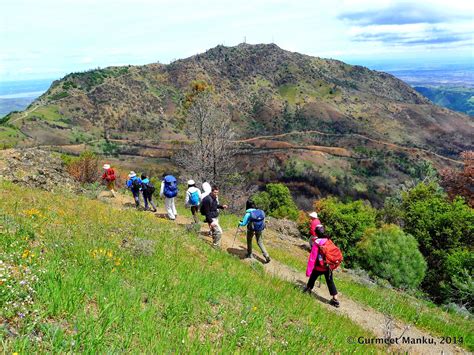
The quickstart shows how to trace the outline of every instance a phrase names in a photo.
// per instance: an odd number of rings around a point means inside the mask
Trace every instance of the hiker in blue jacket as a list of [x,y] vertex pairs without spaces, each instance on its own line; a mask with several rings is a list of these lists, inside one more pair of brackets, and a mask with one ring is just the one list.
[[140,206],[140,195],[141,187],[142,183],[140,178],[138,178],[135,172],[133,171],[132,170],[128,176],[129,179],[126,184],[129,189],[131,190],[136,206],[137,210]]
[[154,186],[146,175],[142,174],[141,177],[142,187],[142,191],[144,202],[144,206],[145,210],[149,210],[148,203],[149,203],[153,209],[152,208],[152,212],[156,212],[157,210],[156,206],[152,200],[153,194],[155,192],[155,188]]
[[249,200],[246,204],[246,213],[241,221],[238,227],[247,226],[247,258],[253,258],[252,249],[252,242],[254,233],[256,238],[258,246],[261,250],[267,264],[271,261],[270,257],[264,246],[263,241],[263,231],[265,227],[265,215],[263,211],[258,209],[253,201]]

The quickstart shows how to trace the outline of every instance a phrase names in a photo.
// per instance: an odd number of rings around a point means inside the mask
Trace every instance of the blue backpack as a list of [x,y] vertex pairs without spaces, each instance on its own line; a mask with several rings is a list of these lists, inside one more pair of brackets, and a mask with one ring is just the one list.
[[199,204],[199,192],[197,191],[193,191],[195,192],[190,193],[189,204],[192,206],[198,206]]
[[255,210],[250,212],[250,226],[251,230],[258,232],[263,231],[265,228],[265,214],[263,210],[257,209]]
[[178,195],[178,188],[177,181],[175,177],[171,175],[167,175],[164,179],[164,195],[168,198],[172,198]]

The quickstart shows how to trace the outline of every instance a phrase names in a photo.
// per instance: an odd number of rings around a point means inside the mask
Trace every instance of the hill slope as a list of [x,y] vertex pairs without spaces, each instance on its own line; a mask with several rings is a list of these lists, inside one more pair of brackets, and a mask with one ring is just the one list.
[[[180,226],[142,212],[115,209],[128,200],[122,196],[110,205],[71,195],[55,194],[22,188],[0,181],[1,228],[0,233],[2,279],[0,300],[9,307],[1,307],[0,337],[5,351],[91,351],[95,352],[136,350],[141,351],[256,351],[359,351],[381,351],[385,348],[348,343],[349,338],[382,336],[384,316],[367,306],[361,305],[347,297],[351,283],[338,273],[337,281],[342,287],[342,312],[329,312],[323,303],[327,297],[318,290],[316,298],[303,296],[297,288],[279,278],[294,282],[303,274],[275,260],[263,268],[258,262],[247,264],[211,248]],[[468,320],[448,315],[436,308],[428,308],[419,300],[416,304],[418,312],[417,322],[436,333],[453,332],[465,339],[464,347],[471,348],[471,327]],[[374,292],[370,302],[390,299],[390,312],[412,306],[409,297],[399,304],[393,291],[367,291]],[[240,254],[241,242],[231,243],[232,237],[225,233],[224,240],[225,249],[236,256]],[[406,331],[405,336],[433,338],[431,334],[412,328]],[[404,344],[396,349],[426,352],[424,345]],[[438,344],[434,349],[450,353],[460,351],[456,346]],[[281,257],[275,250],[283,241],[274,244],[269,237],[270,252],[277,260]],[[223,221],[226,230],[237,221],[228,215]],[[398,336],[404,327],[397,321],[392,336]],[[307,258],[297,250],[294,258]],[[264,271],[270,272],[278,278],[270,278]]]
[[[261,175],[255,177],[256,181],[276,180],[299,183],[298,194],[312,197],[329,193],[380,200],[394,187],[410,178],[423,178],[424,160],[429,160],[436,168],[457,165],[443,156],[455,159],[460,151],[473,149],[474,126],[469,117],[434,105],[406,84],[391,75],[329,59],[323,59],[286,51],[273,44],[259,45],[240,44],[234,47],[218,46],[203,53],[165,65],[155,64],[98,69],[83,73],[73,73],[53,83],[50,89],[25,111],[8,115],[0,129],[0,139],[4,145],[43,145],[58,146],[76,153],[90,144],[110,154],[111,150],[125,155],[170,158],[184,136],[186,103],[194,84],[211,87],[231,117],[242,144],[241,171],[250,171],[255,163],[249,152],[258,156]],[[267,139],[247,140],[262,135]],[[106,145],[99,142],[105,137],[109,138]],[[284,135],[291,132],[304,132],[296,135]]]

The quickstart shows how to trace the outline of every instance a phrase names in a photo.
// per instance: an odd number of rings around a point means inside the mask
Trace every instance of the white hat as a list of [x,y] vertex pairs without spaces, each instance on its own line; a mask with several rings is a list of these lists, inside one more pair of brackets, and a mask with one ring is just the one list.
[[195,181],[191,179],[190,181],[189,179],[187,183],[189,186],[194,185],[195,185]]
[[131,171],[128,176],[129,176],[129,178],[135,177],[136,175],[137,174],[133,171]]
[[309,216],[316,219],[317,217],[318,219],[318,214],[316,212],[313,212],[309,213]]
[[111,166],[108,164],[104,164],[103,167],[103,169],[107,170],[110,169]]

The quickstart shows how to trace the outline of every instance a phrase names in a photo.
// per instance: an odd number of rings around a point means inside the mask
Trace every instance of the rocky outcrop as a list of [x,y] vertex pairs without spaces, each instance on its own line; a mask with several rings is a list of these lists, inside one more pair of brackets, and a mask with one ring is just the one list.
[[74,181],[71,176],[67,173],[65,164],[57,154],[45,150],[34,148],[26,149],[12,149],[0,151],[0,178],[21,185],[33,188],[38,188],[49,191],[60,191],[81,192],[82,189],[78,182]]

